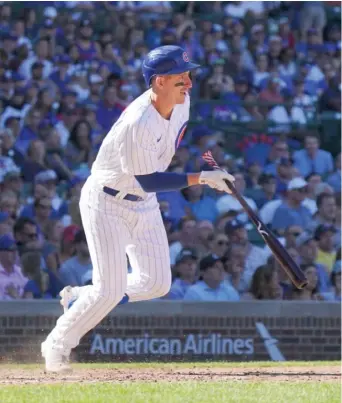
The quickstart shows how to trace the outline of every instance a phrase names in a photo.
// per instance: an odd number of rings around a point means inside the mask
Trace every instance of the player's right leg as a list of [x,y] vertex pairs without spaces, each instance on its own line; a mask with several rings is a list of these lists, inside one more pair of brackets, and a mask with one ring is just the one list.
[[55,327],[42,345],[42,353],[46,362],[46,370],[56,372],[63,372],[69,369],[66,359],[70,354],[71,349],[78,345],[81,337],[98,324],[122,299],[127,287],[127,261],[125,249],[129,237],[129,233],[122,217],[106,198],[101,191],[92,189],[86,184],[82,191],[80,206],[83,226],[85,231],[90,254],[93,266],[93,285],[84,287],[78,298],[68,310],[59,318]]

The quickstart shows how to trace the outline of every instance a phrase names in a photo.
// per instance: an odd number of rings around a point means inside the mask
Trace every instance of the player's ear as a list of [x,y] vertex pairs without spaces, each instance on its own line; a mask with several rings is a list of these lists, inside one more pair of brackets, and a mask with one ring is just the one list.
[[155,85],[159,88],[163,88],[164,86],[165,81],[163,76],[157,76],[155,79]]

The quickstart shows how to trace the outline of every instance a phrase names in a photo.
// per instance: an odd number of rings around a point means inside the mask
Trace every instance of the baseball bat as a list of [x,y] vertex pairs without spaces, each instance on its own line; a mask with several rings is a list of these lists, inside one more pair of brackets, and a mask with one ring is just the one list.
[[[259,233],[272,252],[282,268],[295,286],[299,289],[303,289],[307,284],[307,280],[303,272],[294,261],[287,251],[281,244],[271,230],[267,228],[265,224],[261,221],[257,214],[253,211],[243,197],[236,189],[234,185],[228,181],[225,181],[229,189],[233,195],[240,203],[247,214],[257,229]],[[202,157],[209,165],[218,170],[222,170],[217,164],[210,151],[204,153]]]

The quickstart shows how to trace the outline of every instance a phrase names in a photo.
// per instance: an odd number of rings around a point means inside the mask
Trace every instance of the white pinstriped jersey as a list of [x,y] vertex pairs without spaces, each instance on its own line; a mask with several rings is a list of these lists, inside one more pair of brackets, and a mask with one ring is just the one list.
[[151,103],[151,90],[150,88],[128,106],[106,136],[102,144],[91,170],[92,176],[98,184],[107,186],[125,193],[131,193],[142,197],[146,200],[156,195],[145,193],[134,176],[166,171],[183,136],[189,119],[190,98],[187,94],[185,102],[174,107],[170,120],[165,120],[157,111]]

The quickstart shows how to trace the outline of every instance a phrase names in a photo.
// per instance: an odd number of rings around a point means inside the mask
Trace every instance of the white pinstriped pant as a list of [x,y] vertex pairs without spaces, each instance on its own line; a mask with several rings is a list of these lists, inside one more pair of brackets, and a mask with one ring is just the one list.
[[[133,202],[122,200],[117,200],[113,197],[94,187],[94,181],[90,176],[82,190],[80,205],[83,226],[85,231],[93,268],[93,285],[84,287],[79,297],[67,312],[58,319],[56,326],[49,335],[47,339],[48,344],[52,343],[55,348],[68,355],[72,349],[78,345],[81,337],[98,324],[121,300],[126,292],[131,301],[141,301],[161,297],[169,291],[171,284],[171,273],[168,241],[157,201],[154,199],[148,202]],[[129,258],[133,273],[128,275],[126,252]]]

